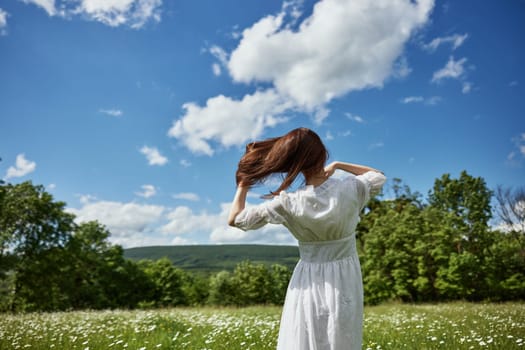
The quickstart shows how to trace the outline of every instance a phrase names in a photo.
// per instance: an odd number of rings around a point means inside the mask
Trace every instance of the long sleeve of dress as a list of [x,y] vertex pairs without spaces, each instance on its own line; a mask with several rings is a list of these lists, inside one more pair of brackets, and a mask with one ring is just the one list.
[[235,219],[235,226],[244,231],[257,229],[268,223],[276,224],[280,224],[284,223],[283,208],[280,197],[277,197],[270,201],[264,202],[256,206],[247,207],[238,214]]
[[382,187],[386,181],[386,177],[382,173],[374,171],[369,171],[361,175],[355,176],[358,181],[357,186],[357,191],[363,207],[370,199],[370,198],[376,195],[380,192]]

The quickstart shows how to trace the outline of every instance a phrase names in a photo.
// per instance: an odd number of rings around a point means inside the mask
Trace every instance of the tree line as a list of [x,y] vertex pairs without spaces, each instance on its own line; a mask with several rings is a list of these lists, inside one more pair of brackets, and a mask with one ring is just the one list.
[[[167,259],[134,261],[124,258],[122,246],[109,243],[110,232],[97,221],[76,224],[74,215],[66,211],[64,202],[57,201],[40,185],[34,185],[29,181],[18,184],[0,183],[0,311],[51,311],[55,310],[154,307],[189,305],[221,305],[282,304],[291,272],[286,266],[276,264],[269,266],[243,261],[232,271],[223,271],[209,275],[188,272],[175,266]],[[362,266],[366,303],[373,304],[389,300],[416,302],[455,300],[510,300],[525,299],[525,195],[523,190],[498,188],[496,194],[487,188],[484,180],[462,172],[457,180],[446,174],[436,180],[426,199],[414,192],[398,178],[391,183],[393,197],[372,199],[364,210],[358,228],[358,249]],[[499,230],[488,224],[495,211],[505,224]],[[490,205],[495,196],[495,208]]]

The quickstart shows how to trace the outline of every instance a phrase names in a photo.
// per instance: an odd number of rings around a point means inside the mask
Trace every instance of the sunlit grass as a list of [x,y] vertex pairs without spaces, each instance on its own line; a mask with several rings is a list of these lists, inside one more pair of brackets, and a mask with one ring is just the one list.
[[[0,349],[79,349],[83,350],[106,349],[135,349],[139,350],[164,349],[222,349],[226,350],[243,349],[275,349],[278,331],[281,307],[251,307],[242,309],[230,308],[194,308],[124,311],[83,311],[56,313],[35,313],[15,315],[6,314],[0,315]],[[525,349],[525,303],[490,304],[449,303],[433,305],[414,305],[392,304],[365,308],[364,349]]]
[[514,349],[525,348],[525,304],[521,303],[493,304],[482,304],[460,303],[453,303],[430,305],[386,305],[367,308],[365,319],[364,349],[494,349]]

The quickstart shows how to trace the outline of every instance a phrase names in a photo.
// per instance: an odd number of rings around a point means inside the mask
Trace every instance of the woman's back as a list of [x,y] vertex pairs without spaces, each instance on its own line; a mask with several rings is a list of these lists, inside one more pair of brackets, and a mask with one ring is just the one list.
[[[370,172],[359,176],[349,175],[343,180],[330,178],[317,187],[310,185],[291,193],[283,192],[272,200],[260,206],[246,209],[236,220],[236,225],[242,229],[251,229],[261,226],[265,223],[284,224],[299,242],[308,242],[338,240],[353,234],[359,221],[359,215],[369,196],[370,191],[373,195],[379,191],[384,180],[384,175],[376,172]],[[263,223],[264,217],[268,220]]]

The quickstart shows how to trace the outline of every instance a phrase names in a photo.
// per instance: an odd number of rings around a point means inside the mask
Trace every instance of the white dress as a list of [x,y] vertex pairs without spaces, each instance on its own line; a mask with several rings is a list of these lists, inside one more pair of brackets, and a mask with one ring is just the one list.
[[299,242],[300,259],[295,268],[288,287],[281,318],[277,350],[359,350],[362,344],[363,292],[360,265],[356,249],[355,232],[361,210],[372,195],[379,192],[386,179],[384,175],[376,172],[368,172],[358,176],[350,175],[342,180],[330,178],[318,187],[309,185],[294,192],[288,193],[283,191],[273,199],[257,206],[245,208],[235,219],[235,225],[244,230],[256,229],[268,223],[284,224]]

